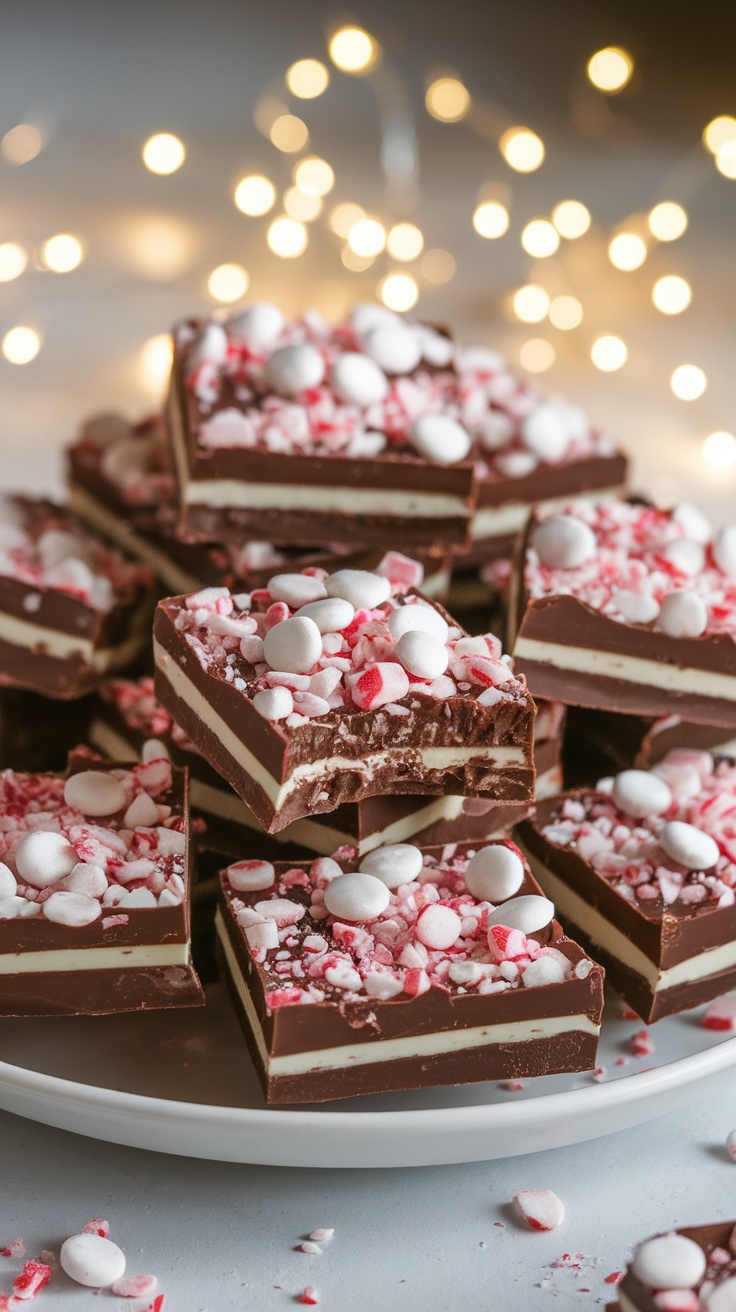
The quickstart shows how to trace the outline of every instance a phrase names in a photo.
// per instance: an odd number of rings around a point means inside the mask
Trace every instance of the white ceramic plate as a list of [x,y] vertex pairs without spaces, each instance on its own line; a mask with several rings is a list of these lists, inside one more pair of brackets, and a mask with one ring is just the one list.
[[736,1040],[702,1028],[698,1011],[659,1022],[651,1031],[657,1048],[649,1058],[633,1058],[629,1041],[640,1025],[617,1018],[617,1000],[609,997],[600,1051],[607,1077],[598,1083],[589,1075],[543,1077],[513,1093],[494,1083],[369,1097],[314,1107],[272,1110],[265,1107],[237,1023],[219,986],[210,987],[206,1009],[135,1016],[0,1021],[0,1108],[56,1127],[130,1146],[217,1160],[303,1167],[373,1167],[435,1165],[488,1159],[553,1148],[605,1135],[675,1110],[701,1094],[704,1085],[736,1062]]

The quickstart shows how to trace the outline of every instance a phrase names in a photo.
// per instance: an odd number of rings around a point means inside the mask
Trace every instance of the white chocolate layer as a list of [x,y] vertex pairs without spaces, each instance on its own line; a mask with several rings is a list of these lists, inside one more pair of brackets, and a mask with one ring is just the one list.
[[537,510],[544,514],[568,503],[573,495],[594,504],[607,499],[621,496],[625,490],[621,487],[615,488],[603,488],[578,494],[571,492],[563,496],[535,503],[511,501],[494,506],[479,508],[473,515],[470,532],[472,540],[476,541],[520,532],[525,526],[533,504]]
[[614,653],[586,648],[569,647],[563,644],[519,636],[514,647],[514,656],[518,661],[526,659],[575,672],[594,674],[670,691],[696,694],[700,696],[736,701],[736,678],[725,674],[684,666],[672,666],[661,661],[620,655]]
[[134,530],[122,519],[84,489],[72,483],[69,490],[69,502],[71,509],[90,526],[115,542],[124,550],[134,555],[149,566],[173,594],[188,593],[200,589],[202,581],[188,572],[171,558],[151,544],[149,540]]
[[[127,969],[186,965],[190,963],[189,947],[187,943],[161,944],[59,949],[0,954],[0,976],[28,973],[49,973],[122,968]],[[115,908],[111,907],[108,914],[115,914]]]
[[[442,493],[407,492],[391,489],[330,485],[321,486],[312,484],[295,485],[220,479],[216,480],[187,480],[184,490],[184,500],[187,505],[204,505],[210,508],[228,508],[288,511],[292,510],[327,513],[371,515],[437,519],[469,517],[471,511],[463,497]],[[339,528],[339,520],[334,527]]]
[[60,631],[51,629],[24,619],[2,613],[0,617],[0,640],[17,647],[40,653],[59,660],[67,660],[74,657],[81,657],[85,665],[100,674],[115,669],[122,668],[135,658],[141,646],[140,636],[136,633],[117,646],[95,649],[93,641]]

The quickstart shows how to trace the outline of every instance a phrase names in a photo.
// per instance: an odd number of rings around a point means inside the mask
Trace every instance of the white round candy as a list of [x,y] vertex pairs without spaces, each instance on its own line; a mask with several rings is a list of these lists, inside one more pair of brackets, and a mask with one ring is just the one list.
[[480,443],[483,448],[490,451],[497,451],[503,449],[510,441],[514,434],[516,425],[513,419],[503,411],[491,411],[484,420],[479,436]]
[[449,663],[449,654],[446,646],[428,633],[417,629],[406,632],[396,643],[396,653],[400,662],[408,672],[419,678],[431,680],[444,673]]
[[365,856],[361,862],[360,871],[371,875],[381,880],[388,888],[392,890],[417,879],[423,867],[423,857],[419,848],[411,844],[390,844],[376,849]]
[[382,400],[388,392],[388,382],[386,376],[376,362],[367,355],[356,352],[347,352],[337,357],[332,369],[332,383],[335,390],[344,401],[362,407],[368,407]]
[[667,855],[674,861],[692,871],[705,871],[710,869],[717,863],[720,853],[718,845],[712,837],[696,827],[682,821],[670,821],[665,824],[659,836],[659,843]]
[[711,541],[712,535],[711,524],[704,514],[695,506],[687,502],[682,502],[675,507],[672,513],[672,518],[683,527],[688,536],[704,545]]
[[68,778],[64,787],[64,800],[68,806],[80,810],[86,817],[99,817],[113,815],[125,806],[127,798],[125,789],[120,781],[107,772],[89,770],[76,773]]
[[313,620],[300,615],[283,621],[274,625],[267,633],[264,640],[264,656],[267,663],[276,671],[290,673],[308,673],[322,654],[322,641],[320,632]]
[[331,880],[325,889],[324,904],[329,913],[341,920],[356,921],[369,921],[378,917],[387,908],[390,898],[389,890],[383,881],[370,874],[360,872],[343,874]]
[[656,600],[648,595],[624,589],[613,592],[612,598],[613,604],[627,623],[647,624],[658,618],[660,607]]
[[656,775],[648,771],[630,769],[618,773],[613,779],[612,796],[615,804],[629,816],[639,819],[655,816],[666,812],[672,803],[672,796],[668,785]]
[[238,316],[230,321],[231,331],[252,346],[269,347],[276,341],[285,326],[285,318],[281,310],[275,305],[269,302],[258,302],[249,306]]
[[736,526],[730,526],[722,529],[718,532],[713,547],[713,555],[717,565],[732,581],[736,581]]
[[9,867],[4,863],[0,862],[0,899],[16,895],[17,883],[16,879]]
[[450,907],[435,904],[429,906],[422,911],[416,923],[416,937],[427,949],[438,951],[447,950],[455,944],[460,936],[462,928],[462,921],[456,912]]
[[684,592],[674,592],[666,596],[661,603],[658,626],[664,633],[675,638],[686,637],[699,637],[707,628],[707,610],[701,598],[694,593]]
[[673,1232],[647,1240],[638,1247],[632,1265],[633,1274],[645,1285],[653,1289],[672,1288],[694,1288],[702,1278],[706,1269],[706,1259],[703,1249],[691,1239]]
[[398,320],[394,323],[385,323],[372,329],[364,338],[364,349],[374,362],[387,374],[400,375],[407,374],[416,368],[421,360],[422,348],[419,334],[412,328]]
[[253,705],[257,712],[269,721],[278,721],[284,719],[293,712],[294,705],[292,692],[288,688],[281,686],[277,686],[257,692],[253,698]]
[[332,574],[324,581],[328,596],[340,598],[351,603],[355,609],[374,609],[381,605],[388,599],[391,589],[389,580],[376,572],[354,569],[342,569]]
[[433,607],[420,602],[413,602],[399,607],[390,614],[388,621],[388,627],[395,643],[408,631],[418,630],[430,634],[440,642],[444,644],[447,640],[449,630],[446,622],[440,613]]
[[316,387],[324,380],[325,364],[321,353],[313,346],[306,342],[277,349],[270,358],[266,367],[266,380],[277,393],[287,396],[294,396],[306,389]]
[[450,465],[464,460],[469,454],[472,443],[469,433],[460,423],[446,416],[440,415],[426,415],[415,420],[409,432],[410,441],[418,453],[433,463],[441,465]]
[[85,1233],[70,1237],[62,1245],[59,1258],[62,1269],[75,1282],[91,1288],[107,1288],[124,1274],[126,1263],[125,1256],[119,1247],[110,1240],[98,1235]]
[[356,305],[350,316],[350,322],[357,335],[362,338],[379,326],[401,324],[400,320],[396,313],[377,303],[368,302]]
[[225,329],[220,323],[212,322],[207,324],[195,341],[188,360],[188,368],[193,369],[206,362],[216,365],[221,365],[226,361],[228,353],[228,337]]
[[536,551],[541,564],[550,568],[571,569],[577,568],[593,557],[598,549],[594,533],[586,523],[574,516],[561,514],[553,516],[537,526],[532,534],[532,545]]
[[141,759],[142,763],[147,763],[153,760],[166,759],[170,759],[170,754],[168,748],[160,739],[154,738],[149,738],[143,743],[141,751]]
[[354,606],[348,601],[338,597],[329,597],[310,603],[300,608],[298,615],[311,619],[317,626],[321,634],[339,632],[348,627],[354,618],[355,612]]
[[541,460],[551,462],[560,460],[566,453],[580,426],[578,408],[559,402],[550,401],[539,406],[522,421],[521,434],[523,444]]
[[684,538],[676,540],[666,545],[662,554],[680,572],[692,578],[704,569],[705,553],[703,545],[693,539]]
[[470,859],[466,869],[465,882],[469,892],[481,901],[489,901],[494,905],[514,896],[523,884],[525,873],[523,863],[517,854],[503,844],[495,844],[479,849]]
[[736,1277],[732,1276],[711,1289],[704,1299],[705,1287],[701,1287],[701,1299],[704,1298],[703,1308],[705,1312],[736,1312]]
[[79,893],[63,891],[53,893],[43,904],[42,910],[45,917],[50,921],[65,926],[77,928],[94,922],[101,914],[101,904],[98,899]]
[[298,573],[283,573],[275,575],[268,581],[267,587],[273,601],[283,601],[292,609],[298,609],[305,605],[325,597],[326,593],[323,581],[315,576]]
[[252,860],[235,863],[228,868],[226,873],[231,887],[237,891],[242,892],[261,891],[273,886],[276,876],[274,864],[264,860]]
[[[108,880],[102,867],[92,863],[81,862],[76,864],[70,874],[64,878],[63,882],[65,890],[70,893],[80,894],[88,898],[101,898],[108,886]],[[138,796],[151,800],[147,794],[142,793]],[[157,812],[153,824],[158,820]]]
[[78,862],[77,853],[64,836],[58,832],[34,831],[22,839],[15,854],[15,863],[18,874],[22,881],[37,888],[43,888],[53,885],[69,874]]
[[501,905],[488,917],[488,926],[500,925],[519,930],[527,935],[544,929],[554,918],[555,910],[554,905],[548,898],[538,895],[525,895],[512,898]]

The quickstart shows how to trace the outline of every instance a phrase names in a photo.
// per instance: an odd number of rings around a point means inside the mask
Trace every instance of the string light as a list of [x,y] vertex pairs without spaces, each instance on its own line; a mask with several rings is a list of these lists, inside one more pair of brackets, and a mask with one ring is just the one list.
[[268,134],[272,144],[283,153],[295,153],[301,150],[308,144],[309,134],[306,124],[297,116],[290,114],[281,114],[271,124]]
[[13,166],[21,166],[31,161],[38,156],[43,146],[43,140],[41,134],[37,128],[29,124],[20,124],[5,133],[0,144],[0,149],[6,162]]
[[499,140],[499,147],[506,162],[515,171],[525,173],[534,171],[541,166],[545,157],[545,149],[541,138],[535,133],[529,129],[521,127],[514,127],[506,131]]
[[703,450],[706,461],[713,469],[724,470],[732,468],[736,465],[736,437],[731,433],[724,431],[717,431],[710,434],[704,441]]
[[496,201],[486,201],[477,206],[473,215],[473,225],[476,231],[482,236],[489,239],[498,239],[508,231],[510,221],[508,211],[504,205]]
[[590,81],[597,89],[610,94],[615,94],[627,85],[632,75],[634,66],[630,55],[620,47],[607,47],[596,52],[588,61],[587,72]]
[[409,310],[416,304],[419,294],[418,286],[414,278],[405,273],[392,273],[383,278],[378,285],[378,293],[383,303],[389,308],[398,312],[403,312]]
[[317,218],[323,209],[323,202],[320,196],[305,193],[297,186],[293,186],[284,193],[283,200],[284,208],[288,216],[303,222],[310,222]]
[[375,218],[366,217],[353,224],[348,233],[348,242],[352,250],[358,255],[366,257],[375,257],[385,249],[387,237],[385,227]]
[[142,215],[125,221],[121,234],[122,243],[133,268],[145,277],[157,282],[163,282],[180,277],[191,263],[196,249],[196,236],[192,227],[183,220],[173,215]]
[[519,356],[522,367],[529,372],[536,373],[546,372],[555,362],[556,353],[553,345],[545,339],[539,338],[533,338],[523,343],[520,349]]
[[267,243],[272,252],[281,258],[295,258],[301,255],[307,247],[308,241],[308,230],[304,224],[288,216],[279,216],[271,222],[267,234]]
[[665,242],[676,240],[685,232],[688,224],[688,215],[684,208],[676,202],[664,201],[654,206],[650,212],[647,220],[650,231],[657,240]]
[[371,70],[380,59],[381,51],[380,46],[369,33],[360,27],[351,25],[340,28],[333,35],[329,43],[329,54],[332,61],[340,71],[354,75],[363,75]]
[[11,363],[21,365],[31,362],[38,354],[41,344],[40,336],[33,328],[19,325],[8,331],[3,338],[2,343],[3,356]]
[[563,201],[557,204],[552,212],[552,221],[559,234],[566,239],[576,239],[584,235],[589,229],[591,222],[590,211],[582,202],[573,199]]
[[145,166],[152,172],[159,175],[168,175],[176,171],[182,166],[186,154],[184,145],[180,139],[171,133],[157,133],[150,137],[143,146],[142,156]]
[[471,107],[471,96],[464,84],[457,77],[445,76],[434,80],[427,89],[425,97],[426,108],[433,117],[441,121],[452,123],[462,120],[468,113]]
[[306,194],[321,197],[327,194],[333,188],[335,180],[334,171],[327,161],[316,156],[311,156],[300,161],[293,170],[293,179],[296,185]]
[[352,272],[363,272],[370,268],[375,262],[376,257],[359,255],[346,243],[342,249],[341,254],[341,260],[344,266]]
[[442,285],[452,280],[457,271],[457,264],[455,258],[449,251],[436,247],[425,252],[422,258],[420,266],[422,276],[427,282],[438,285]]
[[82,242],[72,234],[57,234],[46,241],[41,248],[41,257],[43,265],[48,269],[59,274],[69,272],[78,267],[84,257],[85,252]]
[[725,145],[729,142],[736,139],[736,118],[727,115],[723,115],[715,118],[708,123],[703,132],[703,142],[707,149],[714,155]]
[[675,275],[668,275],[661,278],[655,283],[652,293],[652,299],[655,306],[660,312],[670,315],[679,314],[689,306],[692,298],[692,292],[689,283],[682,277]]
[[528,223],[523,230],[521,236],[521,243],[525,251],[535,258],[545,258],[554,254],[559,247],[560,239],[558,232],[551,222],[545,219],[535,219]]
[[173,355],[172,342],[171,337],[167,334],[160,334],[148,339],[143,345],[140,356],[140,372],[146,391],[159,398],[170,374]]
[[340,237],[347,238],[351,227],[366,215],[363,207],[353,202],[341,202],[332,209],[329,218],[329,225],[333,232]]
[[626,232],[616,235],[610,242],[608,252],[611,263],[621,271],[632,271],[640,267],[644,262],[647,256],[647,247],[645,241],[639,236],[633,233]]
[[14,280],[22,274],[27,266],[28,258],[24,249],[16,243],[10,242],[0,243],[0,282],[8,282]]
[[528,284],[518,289],[512,298],[512,308],[517,318],[523,322],[530,323],[541,322],[546,316],[550,307],[550,296],[544,288],[536,284]]
[[670,380],[672,391],[677,398],[686,401],[696,400],[705,392],[707,385],[707,377],[703,370],[698,366],[686,364],[675,369]]
[[623,340],[613,335],[603,335],[596,339],[591,349],[591,358],[594,365],[603,372],[614,372],[620,369],[626,362],[628,355],[628,350]]
[[730,179],[736,178],[736,140],[730,140],[720,147],[715,156],[715,161],[716,167],[721,174]]
[[276,200],[276,189],[273,183],[263,175],[248,175],[240,180],[235,189],[234,198],[237,208],[243,213],[252,217],[262,216],[271,210]]
[[582,321],[584,312],[581,302],[576,298],[570,295],[559,295],[552,300],[549,310],[549,318],[554,327],[563,331],[574,330]]
[[221,265],[215,268],[210,275],[208,281],[208,289],[213,298],[224,303],[235,302],[244,296],[248,288],[250,280],[247,271],[240,265],[231,263]]
[[387,239],[387,249],[392,258],[402,261],[412,261],[418,258],[424,247],[424,238],[422,232],[415,224],[404,222],[396,225],[390,229]]
[[321,95],[326,89],[329,83],[329,71],[321,61],[311,58],[306,58],[297,61],[291,65],[286,74],[286,84],[291,93],[299,98],[306,99],[313,99]]

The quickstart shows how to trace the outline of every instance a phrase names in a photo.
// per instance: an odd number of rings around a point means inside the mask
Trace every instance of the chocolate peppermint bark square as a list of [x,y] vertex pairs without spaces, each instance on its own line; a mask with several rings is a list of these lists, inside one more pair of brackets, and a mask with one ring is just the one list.
[[243,859],[224,870],[217,931],[233,998],[269,1103],[311,1102],[400,1089],[532,1076],[594,1067],[601,1015],[603,974],[563,932],[513,843],[479,847],[463,844],[421,849],[408,844],[378,848],[357,863],[324,858],[296,865]]
[[513,647],[515,669],[526,674],[532,694],[589,707],[651,717],[675,714],[687,720],[736,727],[736,529],[727,528],[715,536],[700,512],[686,505],[667,512],[642,503],[613,501],[594,507],[572,501],[561,514],[532,519],[516,577],[517,593],[511,607],[515,636]]
[[13,495],[0,501],[0,686],[32,690],[56,698],[76,698],[92,689],[108,672],[131,665],[149,643],[154,593],[152,575],[145,567],[132,563],[79,523],[67,510],[48,501]]
[[186,774],[161,759],[134,766],[106,765],[72,756],[67,776],[20,774],[8,769],[0,773],[0,1016],[93,1015],[204,1004],[202,990],[191,964],[189,898],[191,875]]
[[700,751],[681,749],[670,753],[651,771],[628,769],[588,790],[578,790],[539,803],[534,817],[521,823],[517,832],[532,869],[546,893],[553,899],[564,924],[606,970],[611,984],[644,1020],[653,1021],[712,1000],[736,986],[736,849],[733,836],[733,816],[736,811],[736,762]]
[[736,1222],[718,1221],[711,1224],[680,1228],[649,1238],[639,1245],[617,1289],[617,1303],[608,1305],[609,1312],[696,1312],[729,1312],[736,1304]]
[[533,704],[523,682],[514,676],[494,636],[468,638],[441,608],[375,572],[351,570],[274,575],[267,587],[243,596],[216,589],[160,602],[153,630],[157,696],[198,749],[241,796],[267,831],[274,832],[302,817],[335,810],[341,804],[393,792],[479,796],[496,801],[525,801],[533,797]]

